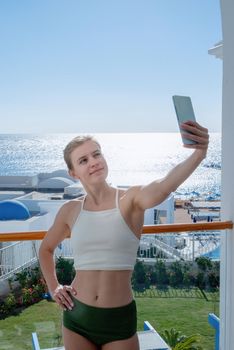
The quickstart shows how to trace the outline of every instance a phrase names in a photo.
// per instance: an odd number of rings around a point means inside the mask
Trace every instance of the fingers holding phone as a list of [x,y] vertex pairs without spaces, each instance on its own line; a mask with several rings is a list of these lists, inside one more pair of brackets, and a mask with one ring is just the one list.
[[208,149],[209,139],[208,129],[204,127],[202,127],[199,123],[192,121],[188,121],[180,124],[181,130],[181,134],[183,139],[187,139],[194,143],[192,144],[184,144],[184,147],[188,148],[199,149]]
[[178,123],[183,143],[185,148],[202,149],[207,149],[209,140],[208,130],[200,125],[196,120],[192,104],[191,98],[188,96],[177,96],[172,96]]

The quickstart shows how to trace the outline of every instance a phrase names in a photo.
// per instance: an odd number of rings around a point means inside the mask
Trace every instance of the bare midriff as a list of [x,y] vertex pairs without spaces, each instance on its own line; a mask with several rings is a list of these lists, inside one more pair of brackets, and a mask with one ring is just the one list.
[[99,270],[78,270],[72,284],[77,293],[75,297],[82,302],[92,306],[101,307],[116,307],[126,305],[130,303],[133,299],[131,283],[132,270],[113,270],[109,271]]

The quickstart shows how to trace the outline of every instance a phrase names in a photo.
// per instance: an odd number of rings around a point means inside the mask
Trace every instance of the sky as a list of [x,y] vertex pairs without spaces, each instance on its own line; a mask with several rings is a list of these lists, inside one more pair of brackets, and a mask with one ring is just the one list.
[[37,0],[1,0],[0,5],[0,116],[1,124],[0,133],[78,133],[179,132],[171,95],[182,95],[191,96],[197,120],[212,132],[219,132],[221,127],[222,81],[222,61],[208,54],[208,49],[222,39],[221,13],[219,0]]

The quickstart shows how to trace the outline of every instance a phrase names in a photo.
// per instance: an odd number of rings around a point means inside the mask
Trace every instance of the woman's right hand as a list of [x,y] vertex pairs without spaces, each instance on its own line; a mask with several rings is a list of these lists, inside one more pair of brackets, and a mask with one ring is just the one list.
[[77,292],[76,291],[72,286],[62,285],[58,285],[55,290],[51,293],[53,298],[57,304],[65,310],[69,309],[70,311],[73,308],[74,304],[69,294],[76,295]]

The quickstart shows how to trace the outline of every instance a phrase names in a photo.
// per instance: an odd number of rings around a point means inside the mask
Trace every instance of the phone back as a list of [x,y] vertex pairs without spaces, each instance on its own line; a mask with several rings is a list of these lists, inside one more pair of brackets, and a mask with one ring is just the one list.
[[[184,122],[189,120],[196,121],[194,112],[191,100],[192,99],[188,96],[180,96],[176,95],[172,97],[176,113],[180,131],[182,131],[180,124]],[[196,142],[185,138],[182,136],[183,143],[186,144],[195,144]]]

